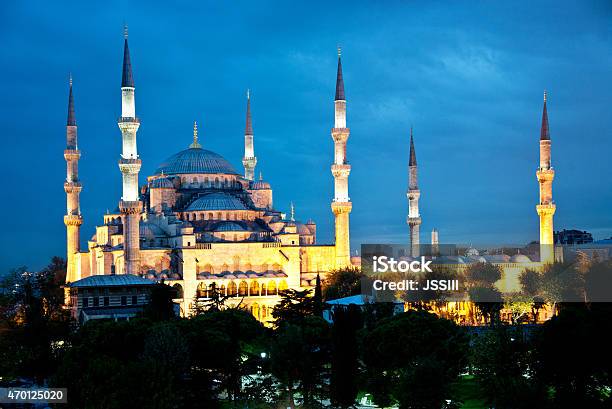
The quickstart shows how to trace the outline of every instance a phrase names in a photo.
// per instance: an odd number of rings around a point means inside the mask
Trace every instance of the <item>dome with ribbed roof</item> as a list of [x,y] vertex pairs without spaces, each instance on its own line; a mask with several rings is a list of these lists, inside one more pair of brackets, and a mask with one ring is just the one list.
[[150,188],[165,188],[169,189],[174,187],[173,183],[167,178],[163,177],[152,180],[150,183]]
[[186,211],[216,210],[247,210],[247,208],[241,200],[233,195],[221,192],[216,192],[198,198],[187,207]]
[[191,148],[181,151],[170,157],[159,166],[155,173],[168,175],[185,174],[237,174],[232,165],[224,158],[220,155],[214,152],[197,147],[191,147]]

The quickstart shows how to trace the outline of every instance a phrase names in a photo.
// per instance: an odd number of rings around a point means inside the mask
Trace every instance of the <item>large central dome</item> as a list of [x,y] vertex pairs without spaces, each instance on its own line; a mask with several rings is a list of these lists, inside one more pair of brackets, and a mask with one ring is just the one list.
[[163,173],[167,175],[186,174],[238,174],[229,162],[220,155],[214,152],[197,147],[193,147],[188,149],[181,151],[170,157],[159,166],[155,173],[159,174]]

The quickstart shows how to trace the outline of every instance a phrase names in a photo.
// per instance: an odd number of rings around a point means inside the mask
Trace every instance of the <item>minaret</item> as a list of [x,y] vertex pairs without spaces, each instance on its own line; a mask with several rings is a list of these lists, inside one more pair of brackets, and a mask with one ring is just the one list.
[[439,240],[438,231],[434,228],[431,233],[431,256],[435,256],[439,255]]
[[338,47],[338,60],[337,77],[335,99],[335,125],[331,132],[334,143],[334,162],[331,169],[334,179],[334,197],[331,206],[333,212],[335,216],[335,237],[336,267],[350,266],[350,247],[349,224],[349,215],[352,209],[352,204],[348,195],[348,178],[351,168],[346,159],[346,144],[350,134],[350,130],[346,126],[346,102],[342,72],[341,55],[341,51]]
[[125,273],[130,274],[140,274],[140,248],[139,223],[142,210],[142,203],[139,199],[138,186],[138,176],[142,161],[138,158],[136,136],[140,123],[135,113],[135,88],[130,58],[128,43],[127,26],[125,31],[123,67],[121,88],[122,94],[122,114],[117,122],[122,134],[122,153],[119,162],[119,168],[122,174],[123,192],[119,207],[123,217],[123,229]]
[[556,208],[552,196],[552,184],[555,173],[551,165],[551,143],[547,111],[547,94],[544,90],[544,100],[540,138],[540,164],[536,174],[539,185],[539,203],[536,208],[540,221],[540,261],[546,263],[552,263],[554,260],[553,219]]
[[255,157],[254,150],[253,133],[251,113],[250,106],[250,92],[251,91],[247,90],[247,101],[246,116],[245,139],[244,156],[242,162],[244,166],[245,172],[245,179],[252,181],[254,180],[254,170],[257,163],[257,158]]
[[420,257],[420,225],[422,221],[419,212],[419,205],[420,191],[418,187],[417,163],[413,137],[413,131],[411,126],[410,135],[409,171],[408,180],[409,178],[409,185],[407,195],[409,202],[409,209],[407,221],[410,229],[410,241],[411,257]]
[[67,168],[67,174],[64,187],[67,197],[67,211],[64,217],[64,221],[67,231],[67,269],[66,282],[68,283],[79,280],[75,254],[80,251],[80,227],[83,221],[80,210],[80,202],[79,195],[82,189],[82,186],[78,178],[78,162],[81,155],[78,149],[77,136],[77,128],[75,116],[74,105],[72,82],[72,78],[70,75],[69,86],[69,92],[68,111],[66,131],[67,146],[64,152]]

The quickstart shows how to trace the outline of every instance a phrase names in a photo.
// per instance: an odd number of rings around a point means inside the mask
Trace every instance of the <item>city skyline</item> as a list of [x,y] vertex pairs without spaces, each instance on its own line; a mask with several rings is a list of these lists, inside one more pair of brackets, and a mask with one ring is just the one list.
[[[222,154],[239,170],[243,146],[245,89],[251,88],[257,168],[274,187],[276,207],[289,213],[289,202],[295,202],[297,219],[314,218],[319,226],[319,243],[333,242],[333,216],[329,208],[334,183],[328,167],[332,157],[333,91],[337,42],[342,45],[348,116],[352,135],[348,154],[353,170],[349,192],[354,208],[351,218],[352,248],[367,242],[408,242],[406,191],[410,126],[414,126],[415,145],[418,152],[422,218],[421,243],[428,243],[432,227],[440,231],[440,243],[525,243],[538,238],[536,169],[543,89],[548,89],[553,165],[557,172],[555,229],[576,228],[592,231],[596,240],[612,235],[612,224],[606,204],[610,201],[609,181],[592,176],[606,174],[612,120],[604,115],[610,97],[599,89],[609,84],[610,29],[589,13],[603,12],[610,18],[610,7],[593,5],[578,9],[585,17],[574,28],[580,35],[600,37],[583,48],[573,32],[542,34],[542,44],[532,44],[525,38],[514,47],[499,43],[506,26],[496,36],[484,27],[451,27],[434,34],[426,32],[423,22],[407,28],[387,9],[388,22],[411,40],[408,46],[384,28],[377,28],[372,40],[353,21],[336,34],[310,16],[299,23],[314,25],[317,39],[299,37],[295,26],[284,27],[295,42],[285,39],[268,50],[264,45],[271,34],[262,25],[250,29],[259,39],[248,37],[249,30],[226,41],[199,43],[212,29],[200,27],[192,17],[180,28],[150,27],[163,19],[160,15],[129,16],[130,40],[135,80],[139,88],[139,152],[143,162],[140,185],[169,154],[189,146],[194,119],[198,121],[202,146]],[[61,185],[66,169],[62,159],[69,70],[73,76],[81,158],[82,244],[92,235],[106,208],[113,210],[121,194],[121,177],[116,167],[121,147],[116,122],[121,110],[116,91],[121,81],[122,27],[120,16],[100,16],[91,28],[62,29],[54,19],[15,6],[5,31],[6,43],[3,85],[14,102],[5,103],[0,122],[8,138],[8,180],[24,180],[13,196],[24,201],[20,208],[28,217],[10,219],[1,240],[6,249],[11,241],[23,244],[3,258],[3,270],[23,264],[35,269],[45,264],[51,255],[63,255],[65,197]],[[434,43],[440,38],[458,42],[436,57],[435,47],[429,51],[408,33]],[[437,7],[424,5],[418,9],[396,5],[397,12],[420,12],[431,19]],[[231,11],[214,10],[205,18],[221,17],[217,29],[230,30],[221,23],[231,19]],[[37,31],[16,27],[20,19],[37,18]],[[527,53],[534,69],[526,68],[509,57]],[[541,57],[531,51],[547,44],[560,47]],[[561,16],[552,11],[542,25],[551,29]],[[539,25],[527,20],[515,30],[525,33]],[[363,7],[346,12],[369,21]],[[5,214],[15,211],[6,200],[2,209]],[[572,51],[583,59],[573,62],[566,54]],[[75,16],[89,10],[73,4]],[[18,162],[25,157],[35,162],[30,167]],[[421,58],[410,59],[411,45]],[[598,144],[583,143],[591,135]],[[32,65],[32,55],[43,60]],[[589,58],[601,61],[593,68]],[[453,20],[448,11],[441,17]]]

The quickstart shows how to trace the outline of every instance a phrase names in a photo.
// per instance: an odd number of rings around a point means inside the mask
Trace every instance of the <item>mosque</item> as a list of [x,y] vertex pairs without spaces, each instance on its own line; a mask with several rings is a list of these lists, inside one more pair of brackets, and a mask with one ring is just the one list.
[[250,96],[247,92],[243,166],[245,171],[239,173],[230,162],[217,153],[203,148],[198,138],[197,122],[193,124],[193,139],[190,145],[161,163],[153,175],[148,176],[144,185],[139,186],[139,173],[142,161],[137,151],[137,137],[140,121],[136,115],[135,85],[126,30],[125,34],[121,90],[122,104],[118,124],[122,139],[122,149],[118,162],[123,188],[117,211],[103,215],[103,222],[88,241],[86,250],[81,248],[80,227],[83,221],[79,201],[82,186],[78,173],[79,151],[72,79],[70,83],[68,106],[66,160],[67,174],[64,186],[67,197],[67,212],[64,218],[67,231],[67,285],[91,276],[131,274],[158,281],[162,279],[175,289],[175,302],[180,306],[181,316],[188,316],[198,299],[206,299],[213,288],[228,297],[228,301],[249,308],[256,318],[264,322],[271,320],[271,310],[279,300],[279,291],[290,288],[298,289],[311,288],[315,283],[317,274],[351,265],[349,229],[349,216],[353,208],[348,193],[348,179],[351,169],[346,157],[346,146],[350,132],[346,122],[346,105],[341,59],[339,50],[335,96],[335,122],[331,132],[334,148],[334,159],[331,170],[334,181],[334,196],[331,202],[331,209],[335,219],[335,244],[318,244],[316,223],[310,219],[304,223],[296,220],[292,204],[289,216],[274,207],[272,186],[261,177],[255,178],[257,161],[255,148]]

